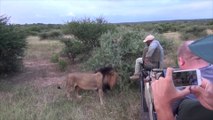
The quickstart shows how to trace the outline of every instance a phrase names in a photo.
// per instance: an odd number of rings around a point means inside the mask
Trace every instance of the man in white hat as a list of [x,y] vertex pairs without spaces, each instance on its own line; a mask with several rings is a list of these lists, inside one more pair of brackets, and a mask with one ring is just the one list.
[[143,52],[143,56],[139,58],[136,59],[135,70],[134,75],[129,77],[131,78],[129,79],[135,80],[139,79],[140,65],[143,64],[145,68],[163,68],[163,61],[164,55],[164,51],[161,45],[157,39],[156,41],[154,36],[150,34],[151,35],[146,36],[146,38],[142,41],[148,45],[144,48]]

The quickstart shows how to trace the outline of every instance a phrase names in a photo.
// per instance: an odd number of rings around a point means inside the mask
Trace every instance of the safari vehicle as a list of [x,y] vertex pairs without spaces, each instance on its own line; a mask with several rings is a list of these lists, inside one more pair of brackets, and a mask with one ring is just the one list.
[[141,113],[143,112],[147,113],[148,111],[149,120],[157,120],[157,115],[154,108],[152,93],[151,88],[151,78],[153,77],[157,78],[162,75],[162,69],[141,69],[140,80],[141,99]]

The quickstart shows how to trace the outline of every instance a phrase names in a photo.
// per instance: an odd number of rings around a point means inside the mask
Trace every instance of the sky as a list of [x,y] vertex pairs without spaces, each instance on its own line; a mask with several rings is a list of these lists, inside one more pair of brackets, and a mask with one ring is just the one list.
[[213,0],[0,0],[0,16],[5,16],[10,17],[9,23],[19,24],[23,24],[27,23],[29,24],[33,23],[56,24],[63,24],[70,21],[75,20],[87,18],[95,19],[94,18],[102,17],[110,23],[133,22],[155,21],[166,20],[171,20],[194,19],[203,19],[208,18],[213,19]]

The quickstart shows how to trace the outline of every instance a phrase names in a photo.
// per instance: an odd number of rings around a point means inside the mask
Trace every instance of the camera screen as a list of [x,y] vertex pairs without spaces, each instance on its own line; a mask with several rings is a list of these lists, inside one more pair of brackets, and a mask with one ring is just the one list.
[[194,85],[198,85],[197,78],[198,80],[197,75],[197,74],[196,70],[192,70],[194,71],[181,71],[173,72],[173,77],[174,85],[177,86],[185,86]]

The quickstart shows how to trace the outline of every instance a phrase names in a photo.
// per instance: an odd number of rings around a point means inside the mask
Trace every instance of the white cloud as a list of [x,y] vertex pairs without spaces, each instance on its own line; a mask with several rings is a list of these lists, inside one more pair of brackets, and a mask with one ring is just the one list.
[[[145,20],[168,19],[172,19],[179,18],[184,19],[193,17],[194,18],[213,18],[213,1],[211,0],[152,0],[0,0],[0,14],[5,14],[11,17],[12,21],[35,22],[39,19],[39,22],[43,20],[42,18],[49,19],[50,22],[54,20],[61,20],[58,22],[69,20],[73,18],[73,17],[77,18],[88,17],[97,17],[102,16],[108,18],[113,21],[138,20],[142,21]],[[28,18],[36,18],[35,21]]]
[[67,16],[75,17],[74,16],[76,15],[72,12],[70,12],[66,14],[68,15]]

